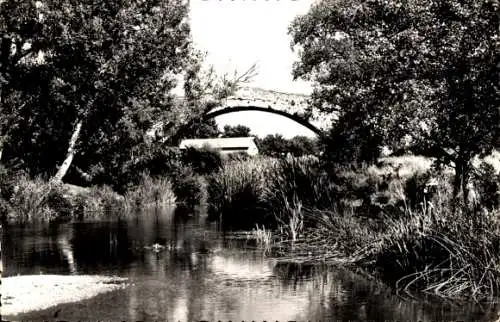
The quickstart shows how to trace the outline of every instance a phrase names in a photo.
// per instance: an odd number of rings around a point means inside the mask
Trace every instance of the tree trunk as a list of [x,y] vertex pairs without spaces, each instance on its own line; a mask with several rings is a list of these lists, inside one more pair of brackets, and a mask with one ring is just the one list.
[[455,173],[453,185],[453,207],[452,205],[453,212],[455,215],[458,206],[462,206],[464,209],[468,209],[468,184],[470,172],[470,165],[469,161],[464,158],[457,158],[455,166]]
[[75,152],[75,146],[79,136],[82,124],[82,121],[78,121],[70,140],[68,150],[66,157],[64,161],[59,168],[57,172],[51,181],[56,182],[62,182],[63,177],[65,176],[73,160]]

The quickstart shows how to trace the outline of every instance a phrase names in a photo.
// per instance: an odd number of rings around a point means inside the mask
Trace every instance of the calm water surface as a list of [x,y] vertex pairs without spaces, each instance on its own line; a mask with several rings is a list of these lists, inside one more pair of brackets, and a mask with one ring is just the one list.
[[[4,276],[31,274],[96,274],[128,277],[131,285],[124,289],[107,293],[82,302],[60,305],[47,310],[9,318],[19,320],[54,320],[53,314],[60,309],[57,320],[118,321],[285,321],[452,321],[491,321],[496,315],[494,305],[456,304],[437,299],[421,300],[403,299],[389,290],[348,271],[334,267],[278,263],[253,247],[251,242],[217,230],[215,226],[205,224],[200,220],[180,218],[171,212],[142,214],[140,219],[120,222],[74,223],[46,226],[10,227],[4,230],[2,242]],[[156,253],[146,247],[159,240],[166,244],[165,250]]]

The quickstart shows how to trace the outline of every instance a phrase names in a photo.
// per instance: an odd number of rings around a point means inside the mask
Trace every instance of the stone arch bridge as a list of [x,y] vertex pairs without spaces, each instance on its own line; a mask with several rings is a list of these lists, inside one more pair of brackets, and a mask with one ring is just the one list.
[[[301,94],[291,94],[255,88],[246,87],[239,90],[237,94],[228,98],[218,107],[214,108],[202,115],[201,119],[184,122],[186,128],[200,122],[203,122],[221,115],[245,111],[256,111],[275,114],[288,118],[307,128],[319,136],[323,135],[335,119],[335,117],[331,115],[314,111],[308,106],[308,102],[309,96]],[[163,123],[154,126],[158,129],[163,128]],[[167,135],[163,135],[165,142],[171,136]]]

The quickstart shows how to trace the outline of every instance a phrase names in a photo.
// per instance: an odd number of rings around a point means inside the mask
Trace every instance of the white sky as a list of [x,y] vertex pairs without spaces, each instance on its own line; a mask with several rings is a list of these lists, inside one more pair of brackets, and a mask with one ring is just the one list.
[[[258,62],[258,74],[250,85],[256,87],[294,93],[311,93],[310,84],[302,81],[294,82],[292,78],[292,65],[296,58],[290,47],[291,37],[287,34],[289,25],[295,16],[306,13],[314,0],[191,0],[191,9],[190,14],[193,39],[198,48],[208,53],[207,63],[212,64],[219,73],[227,72],[232,73],[235,69],[241,72],[246,71],[253,63]],[[239,112],[220,116],[216,119],[220,127],[229,124],[233,125],[240,124],[249,126],[254,134],[261,136],[268,134],[280,133],[287,137],[291,137],[295,135],[304,135],[313,136],[312,132],[288,119],[274,114],[259,112]]]

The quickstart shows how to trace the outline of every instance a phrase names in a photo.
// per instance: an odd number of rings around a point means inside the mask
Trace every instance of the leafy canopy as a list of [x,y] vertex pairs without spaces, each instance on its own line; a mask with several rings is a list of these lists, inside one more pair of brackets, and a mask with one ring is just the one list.
[[451,0],[436,1],[426,0],[323,0],[312,6],[308,13],[295,19],[290,28],[294,46],[299,50],[300,60],[294,65],[294,77],[312,80],[315,85],[312,101],[315,108],[338,115],[338,126],[332,131],[334,138],[342,137],[345,142],[336,148],[359,144],[361,150],[353,151],[354,156],[374,158],[365,148],[383,144],[400,145],[404,142],[422,147],[424,151],[449,164],[460,164],[464,171],[474,155],[488,153],[498,143],[500,121],[499,100],[499,2],[494,0],[463,1]]
[[197,63],[198,55],[192,50],[189,25],[187,20],[188,4],[180,0],[166,1],[157,0],[151,1],[121,0],[101,1],[87,0],[76,2],[67,0],[31,1],[14,0],[0,2],[0,31],[2,52],[0,70],[1,91],[0,95],[0,137],[5,147],[4,160],[11,165],[20,165],[35,173],[54,173],[56,165],[65,157],[69,139],[76,124],[82,122],[82,132],[78,141],[75,165],[105,181],[121,172],[125,163],[136,159],[143,149],[145,132],[156,122],[167,119],[176,121],[181,109],[171,94],[177,83],[178,75]]

